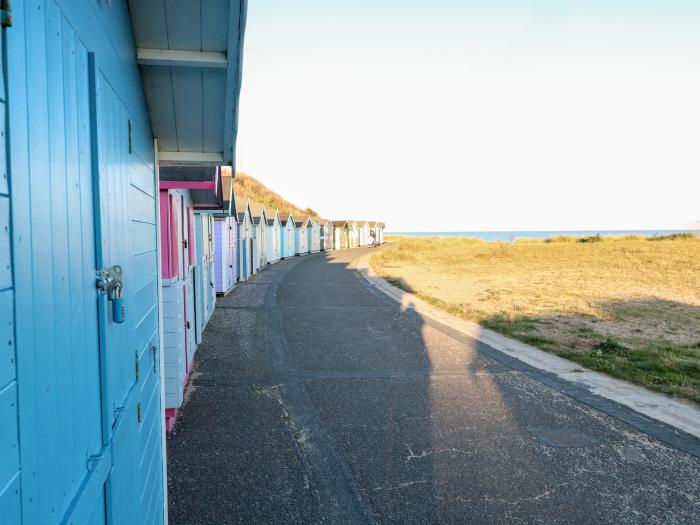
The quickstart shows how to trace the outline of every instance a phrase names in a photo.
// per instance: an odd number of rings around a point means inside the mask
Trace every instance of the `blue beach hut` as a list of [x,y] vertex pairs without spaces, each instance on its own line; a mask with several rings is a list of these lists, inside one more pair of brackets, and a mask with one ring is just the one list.
[[[5,17],[8,1],[1,6],[0,71],[0,271],[0,464],[0,520],[4,523],[162,523],[167,520],[163,407],[164,403],[160,290],[159,205],[159,166],[168,164],[221,165],[233,163],[246,1],[208,2],[201,0],[178,2],[63,0],[24,0],[11,2],[12,17]],[[51,205],[46,206],[48,187]]]
[[292,216],[285,213],[280,215],[281,229],[281,258],[295,257],[296,227]]

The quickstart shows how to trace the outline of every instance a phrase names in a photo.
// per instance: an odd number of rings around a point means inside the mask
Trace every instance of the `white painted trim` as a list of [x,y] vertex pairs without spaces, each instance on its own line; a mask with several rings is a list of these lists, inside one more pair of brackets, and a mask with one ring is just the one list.
[[161,252],[160,204],[159,177],[159,156],[157,139],[154,139],[154,187],[156,207],[157,229],[157,281],[159,328],[159,363],[160,397],[161,437],[162,454],[163,496],[163,524],[168,525],[168,488],[167,465],[166,431],[165,408],[165,386],[164,382],[165,372],[164,350],[165,344],[164,340],[163,319],[163,302]]
[[223,164],[223,152],[197,152],[179,151],[175,152],[169,151],[160,151],[158,155],[159,157],[159,162],[161,165],[170,164],[182,164],[215,165],[219,166]]
[[225,69],[228,65],[227,53],[221,52],[191,51],[179,50],[157,49],[147,48],[137,48],[137,63],[141,65],[152,66],[211,68]]
[[700,410],[689,402],[682,401],[606,375],[586,368],[576,363],[543,351],[539,349],[489,330],[474,322],[467,321],[442,311],[415,296],[391,285],[384,279],[373,272],[369,265],[371,254],[366,254],[354,261],[353,265],[370,284],[403,306],[449,327],[492,348],[538,369],[550,372],[564,380],[587,388],[593,393],[626,406],[639,413],[672,426],[700,438]]

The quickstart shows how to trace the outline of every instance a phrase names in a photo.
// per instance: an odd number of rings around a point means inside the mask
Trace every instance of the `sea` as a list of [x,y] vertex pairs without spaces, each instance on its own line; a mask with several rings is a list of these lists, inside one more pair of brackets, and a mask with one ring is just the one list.
[[570,236],[574,237],[599,235],[604,236],[613,235],[617,236],[622,235],[638,235],[642,236],[665,235],[677,233],[693,233],[693,230],[589,230],[561,231],[554,230],[550,231],[445,231],[423,232],[386,232],[385,235],[396,235],[416,237],[461,237],[476,238],[487,241],[499,241],[506,242],[518,239],[542,239],[559,236]]

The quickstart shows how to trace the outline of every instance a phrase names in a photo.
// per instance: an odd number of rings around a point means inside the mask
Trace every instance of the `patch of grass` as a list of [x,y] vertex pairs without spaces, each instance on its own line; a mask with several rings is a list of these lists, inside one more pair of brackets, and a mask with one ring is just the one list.
[[382,250],[372,257],[371,264],[376,272],[406,291],[414,290],[420,298],[445,311],[594,369],[663,392],[700,402],[700,237],[686,234],[672,234],[659,239],[669,242],[650,242],[644,236],[604,236],[581,243],[575,236],[507,243],[487,242],[475,239],[395,237],[393,248]]
[[669,241],[684,240],[691,239],[695,237],[695,235],[691,233],[674,233],[672,234],[657,234],[647,237],[647,240],[654,241],[664,241],[671,240]]
[[387,282],[403,291],[409,293],[413,293],[414,291],[403,278],[386,278]]
[[600,352],[610,354],[615,354],[624,355],[629,349],[611,337],[605,338],[605,340],[594,345],[594,350]]
[[581,364],[591,369],[609,374],[614,377],[630,381],[660,392],[686,398],[700,404],[700,356],[694,348],[665,344],[658,344],[635,350],[627,350],[623,353],[595,350],[588,352],[565,351],[557,353],[563,357]]
[[566,242],[573,242],[577,241],[577,237],[560,235],[561,236],[554,236],[546,238],[543,242],[545,243]]
[[579,243],[589,243],[600,242],[603,240],[599,233],[591,236],[586,236],[578,238],[577,241]]

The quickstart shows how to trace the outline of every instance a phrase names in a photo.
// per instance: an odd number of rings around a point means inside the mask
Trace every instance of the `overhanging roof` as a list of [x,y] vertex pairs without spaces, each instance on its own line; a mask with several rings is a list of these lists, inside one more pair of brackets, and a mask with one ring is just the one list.
[[147,102],[152,131],[158,142],[160,165],[179,164],[195,164],[232,165],[234,161],[238,119],[238,108],[241,80],[243,44],[248,0],[189,0],[185,2],[142,0],[129,0],[129,9],[133,27],[137,56]]
[[163,166],[159,168],[160,189],[189,189],[194,209],[202,210],[223,210],[224,204],[222,184],[219,166]]

